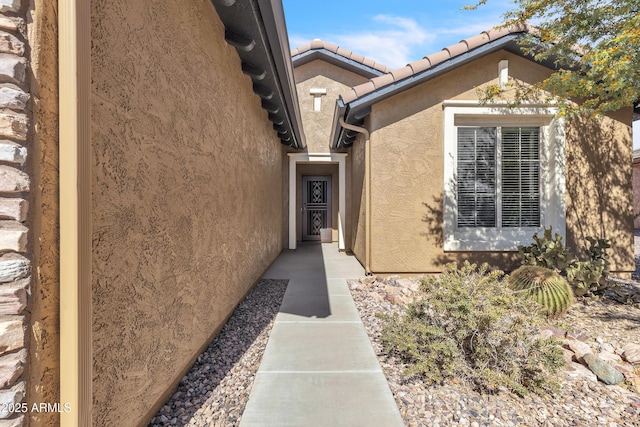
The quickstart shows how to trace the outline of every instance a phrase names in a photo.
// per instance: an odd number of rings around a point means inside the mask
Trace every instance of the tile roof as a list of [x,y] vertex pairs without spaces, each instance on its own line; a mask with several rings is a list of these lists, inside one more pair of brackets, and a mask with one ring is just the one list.
[[311,50],[320,50],[324,49],[334,53],[343,57],[379,71],[385,74],[391,70],[384,65],[376,62],[374,60],[370,59],[346,49],[340,47],[332,43],[326,42],[319,39],[315,39],[309,43],[292,50],[290,55],[293,57],[304,53]]
[[379,89],[420,73],[446,61],[473,50],[486,44],[509,35],[519,33],[536,33],[538,29],[528,24],[503,28],[493,28],[478,35],[462,40],[458,43],[444,48],[440,51],[426,56],[419,60],[412,62],[401,68],[393,70],[388,70],[388,74],[373,78],[362,84],[354,87],[341,94],[340,97],[345,104],[352,102],[365,95]]

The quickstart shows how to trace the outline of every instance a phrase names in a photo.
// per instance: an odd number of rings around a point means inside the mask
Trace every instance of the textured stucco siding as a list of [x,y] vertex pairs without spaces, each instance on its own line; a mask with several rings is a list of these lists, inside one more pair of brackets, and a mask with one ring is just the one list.
[[350,241],[351,249],[356,257],[363,266],[366,262],[365,246],[366,244],[366,214],[365,191],[365,147],[366,141],[364,135],[359,135],[350,150],[351,167],[350,184],[351,191],[350,198],[349,220],[348,227],[350,231]]
[[632,185],[633,187],[633,199],[634,225],[634,229],[640,229],[640,162],[634,160],[633,167],[633,173],[632,171],[633,181]]
[[[371,114],[372,186],[372,229],[371,234],[372,252],[371,269],[375,272],[439,272],[447,262],[468,260],[491,263],[509,270],[516,265],[517,257],[512,253],[484,252],[444,252],[443,247],[443,101],[448,99],[477,100],[476,87],[497,83],[498,61],[508,58],[510,77],[524,83],[538,81],[549,74],[546,68],[504,51],[489,55],[375,105]],[[631,224],[631,181],[629,164],[631,145],[629,127],[631,119],[630,113],[614,119],[607,118],[601,121],[602,127],[574,122],[567,130],[566,153],[567,194],[567,241],[574,251],[579,251],[585,236],[605,236],[614,243],[614,269],[623,271],[632,269]],[[608,195],[596,190],[604,181]]]
[[[325,153],[330,151],[330,136],[335,106],[339,95],[352,87],[365,82],[366,78],[321,60],[315,60],[295,68],[294,72],[306,140],[309,153]],[[314,99],[310,92],[311,88],[326,89],[326,95],[321,96],[321,111],[314,111],[313,105]]]
[[133,425],[146,421],[247,291],[282,250],[282,148],[253,89],[250,79],[242,74],[237,53],[224,42],[224,29],[209,1],[172,2],[140,0],[92,1],[92,143],[94,156],[93,199],[93,380],[94,400],[93,417],[95,425]]
[[[28,31],[31,54],[33,113],[34,121],[31,159],[34,179],[32,202],[33,222],[33,257],[33,268],[38,272],[34,274],[31,305],[27,401],[30,407],[35,403],[53,403],[60,402],[59,387],[60,364],[59,329],[59,232],[58,117],[57,2],[46,0],[31,1]],[[55,412],[29,412],[29,425],[45,427],[59,425],[59,414]]]

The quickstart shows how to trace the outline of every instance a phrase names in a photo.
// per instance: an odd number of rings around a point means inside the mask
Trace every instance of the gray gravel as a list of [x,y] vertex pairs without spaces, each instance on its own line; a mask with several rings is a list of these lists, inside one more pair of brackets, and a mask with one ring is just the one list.
[[151,421],[149,426],[237,426],[243,412],[271,330],[286,289],[288,280],[262,280],[236,309],[225,325],[220,333],[199,357],[194,365],[181,381],[176,391]]

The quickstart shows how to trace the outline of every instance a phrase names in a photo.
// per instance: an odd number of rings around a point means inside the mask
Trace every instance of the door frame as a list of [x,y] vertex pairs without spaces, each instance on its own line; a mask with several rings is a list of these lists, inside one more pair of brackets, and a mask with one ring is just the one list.
[[346,161],[347,153],[288,153],[289,159],[289,249],[294,250],[297,248],[297,228],[298,213],[296,207],[297,183],[296,175],[297,171],[297,163],[313,163],[338,164],[339,176],[338,175],[339,186],[338,190],[339,194],[338,201],[338,245],[340,250],[345,250],[345,245],[344,230],[346,226]]

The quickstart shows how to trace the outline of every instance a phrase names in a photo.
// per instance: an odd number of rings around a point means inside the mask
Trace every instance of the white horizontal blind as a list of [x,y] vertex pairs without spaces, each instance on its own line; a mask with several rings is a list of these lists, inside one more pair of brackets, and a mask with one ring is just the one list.
[[457,146],[457,228],[493,227],[540,227],[540,129],[536,127],[507,127],[501,128],[479,127],[458,127]]
[[457,224],[458,228],[473,227],[496,227],[496,128],[482,127],[458,127],[457,154]]
[[540,129],[536,127],[506,127],[501,129],[501,180],[502,210],[501,215],[502,227],[540,227]]

